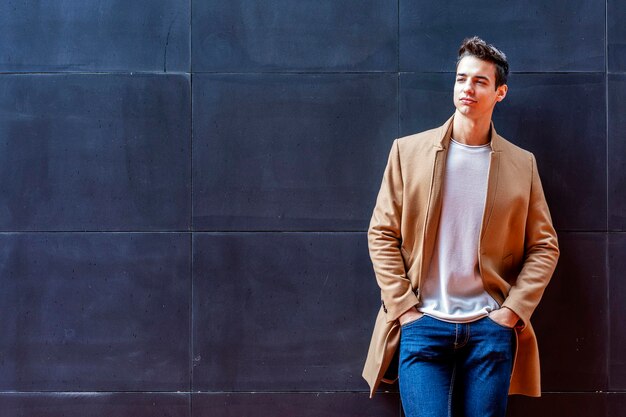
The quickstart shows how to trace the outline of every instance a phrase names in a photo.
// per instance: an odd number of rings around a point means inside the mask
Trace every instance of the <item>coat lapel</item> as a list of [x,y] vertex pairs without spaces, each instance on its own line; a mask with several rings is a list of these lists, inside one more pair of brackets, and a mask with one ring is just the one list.
[[491,127],[491,146],[492,150],[490,156],[490,160],[486,198],[484,210],[481,227],[479,242],[481,242],[486,233],[485,232],[489,224],[495,203],[497,191],[500,165],[501,147],[501,139],[496,132],[492,122]]
[[[419,278],[418,288],[421,288],[422,284],[421,280],[426,276],[435,245],[441,210],[442,200],[442,191],[448,147],[451,135],[452,125],[452,116],[440,129],[437,134],[433,139],[433,148],[435,152],[428,205],[428,209],[425,222],[422,249],[423,247],[421,270]],[[418,294],[418,301],[420,298],[420,294]]]

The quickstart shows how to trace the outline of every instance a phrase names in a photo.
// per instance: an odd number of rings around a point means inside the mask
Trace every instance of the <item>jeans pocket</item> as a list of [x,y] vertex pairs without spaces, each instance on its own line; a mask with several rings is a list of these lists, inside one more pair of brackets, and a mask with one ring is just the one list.
[[489,315],[485,317],[489,320],[488,321],[492,323],[500,328],[512,331],[514,330],[514,327],[510,327],[503,325],[493,320]]
[[422,316],[421,316],[416,319],[403,324],[401,327],[401,329],[405,329],[417,323],[423,319],[426,315],[422,313]]

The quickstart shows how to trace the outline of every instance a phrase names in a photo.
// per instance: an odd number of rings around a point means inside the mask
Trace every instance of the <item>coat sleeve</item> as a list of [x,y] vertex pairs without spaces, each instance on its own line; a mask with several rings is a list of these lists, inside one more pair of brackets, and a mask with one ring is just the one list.
[[417,297],[414,292],[410,281],[407,277],[405,266],[401,251],[402,237],[401,224],[403,205],[403,181],[400,162],[398,143],[397,138],[392,146],[378,196],[368,230],[368,244],[370,256],[381,293],[382,302],[387,322],[395,321],[403,313],[418,303]]
[[556,266],[559,255],[559,251],[557,237],[545,198],[537,168],[535,157],[531,154],[532,179],[525,233],[524,262],[515,283],[511,288],[503,306],[513,310],[523,322],[524,328],[528,325],[530,317],[537,306],[550,279]]

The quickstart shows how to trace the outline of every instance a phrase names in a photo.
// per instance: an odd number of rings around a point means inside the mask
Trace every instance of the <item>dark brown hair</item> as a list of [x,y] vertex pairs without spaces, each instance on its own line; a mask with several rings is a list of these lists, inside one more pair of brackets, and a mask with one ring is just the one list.
[[493,63],[496,68],[495,87],[506,84],[509,70],[507,59],[505,54],[492,45],[487,43],[479,37],[475,36],[470,38],[466,38],[462,43],[459,50],[457,62],[457,66],[462,59],[467,56],[473,56],[479,59]]

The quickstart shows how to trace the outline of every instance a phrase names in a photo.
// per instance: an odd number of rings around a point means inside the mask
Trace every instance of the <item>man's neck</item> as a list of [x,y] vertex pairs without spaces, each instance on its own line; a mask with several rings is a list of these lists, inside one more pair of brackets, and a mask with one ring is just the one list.
[[487,144],[490,140],[490,132],[491,118],[470,119],[456,111],[453,121],[452,135],[457,142],[472,146],[477,146]]

